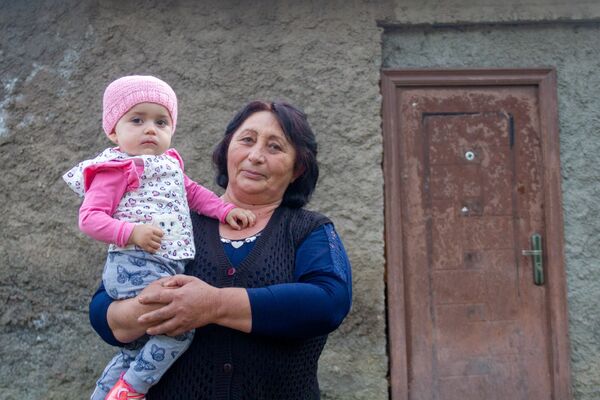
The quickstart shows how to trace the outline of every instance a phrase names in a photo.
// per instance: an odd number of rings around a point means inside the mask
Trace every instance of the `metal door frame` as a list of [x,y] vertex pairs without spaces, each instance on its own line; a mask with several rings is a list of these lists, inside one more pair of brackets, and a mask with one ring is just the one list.
[[542,174],[546,245],[545,265],[550,342],[550,360],[553,400],[572,400],[570,380],[570,357],[568,333],[567,299],[564,254],[564,241],[561,184],[556,71],[552,68],[528,68],[524,69],[413,69],[404,70],[394,69],[383,69],[381,78],[383,130],[383,164],[385,187],[385,235],[388,337],[391,400],[408,400],[408,362],[406,329],[405,290],[401,207],[395,205],[401,204],[401,141],[398,137],[401,130],[396,99],[397,89],[418,87],[487,86],[517,86],[521,85],[536,86],[538,93],[542,165],[540,169]]

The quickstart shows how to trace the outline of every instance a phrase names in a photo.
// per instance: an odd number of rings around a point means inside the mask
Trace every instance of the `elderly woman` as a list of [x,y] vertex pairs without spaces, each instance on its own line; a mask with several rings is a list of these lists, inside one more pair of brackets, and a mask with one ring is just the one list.
[[303,209],[311,196],[318,178],[317,147],[314,135],[303,113],[288,103],[250,102],[232,119],[212,156],[217,169],[217,183],[226,189],[222,199],[255,212],[257,220],[254,226],[238,231],[213,219],[195,214],[192,217],[197,254],[186,270],[187,275],[180,275],[157,282],[145,289],[137,298],[113,302],[101,286],[90,304],[90,316],[93,326],[105,341],[114,345],[130,342],[146,333],[177,335],[196,327],[196,334],[192,344],[148,395],[149,399],[318,399],[317,363],[328,334],[337,328],[349,311],[351,302],[351,284],[350,265],[342,244],[330,220],[320,214]]

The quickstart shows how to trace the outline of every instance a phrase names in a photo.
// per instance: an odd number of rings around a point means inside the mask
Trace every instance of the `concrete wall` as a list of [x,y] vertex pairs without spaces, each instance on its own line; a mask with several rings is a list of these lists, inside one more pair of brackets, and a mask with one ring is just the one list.
[[[464,61],[446,50],[446,40],[418,29],[384,33],[379,23],[428,23],[460,21],[578,18],[600,16],[600,9],[592,2],[570,2],[568,7],[549,0],[489,2],[473,1],[263,1],[245,2],[240,0],[178,1],[19,1],[0,0],[0,213],[2,217],[0,261],[0,397],[8,399],[79,399],[92,388],[93,382],[113,351],[93,334],[87,320],[87,301],[98,285],[105,249],[77,231],[78,200],[59,178],[66,169],[110,145],[100,129],[101,95],[106,84],[120,75],[136,73],[157,75],[172,84],[181,102],[178,130],[173,143],[184,157],[189,175],[215,190],[209,158],[211,150],[233,113],[251,98],[285,99],[305,109],[318,137],[322,177],[310,207],[328,214],[335,222],[354,264],[354,303],[352,313],[332,337],[321,360],[320,373],[324,399],[387,399],[387,366],[385,326],[382,158],[379,77],[382,60],[386,66],[514,65],[553,64],[559,66],[561,123],[572,335],[575,385],[578,399],[593,399],[600,382],[593,358],[598,358],[598,316],[592,300],[598,299],[597,274],[592,265],[597,256],[595,184],[595,101],[593,93],[599,84],[592,71],[599,52],[592,38],[595,27],[530,29],[518,36],[524,43],[514,50],[508,41],[502,44],[505,53],[525,55],[530,42],[548,33],[566,47],[557,51],[545,40],[546,49],[553,49],[559,60],[543,52],[521,63],[485,48],[494,47],[485,37],[498,35],[495,29],[462,32],[469,40],[462,44],[461,31],[444,32]],[[586,47],[567,46],[572,38],[585,40]]]
[[593,0],[505,0],[501,1],[495,0],[395,0],[393,9],[386,12],[383,20],[393,23],[408,24],[426,24],[430,23],[439,24],[463,22],[467,23],[482,22],[546,21],[562,20],[564,21],[597,18],[600,14],[600,3]]
[[320,369],[324,399],[382,399],[387,397],[384,295],[383,220],[379,77],[380,31],[366,1],[350,6],[345,2],[257,2],[231,1],[56,1],[1,2],[0,67],[0,140],[2,239],[0,246],[0,333],[0,397],[7,399],[82,399],[114,351],[93,334],[87,320],[87,303],[98,284],[106,247],[85,237],[77,228],[78,199],[63,183],[60,176],[74,164],[97,153],[110,144],[101,129],[101,97],[106,84],[120,76],[133,73],[157,75],[170,83],[178,94],[181,109],[174,144],[185,158],[188,175],[216,190],[209,154],[235,111],[251,99],[285,99],[305,109],[320,144],[321,179],[310,207],[332,217],[349,251],[355,273],[355,298],[351,317],[329,340]]

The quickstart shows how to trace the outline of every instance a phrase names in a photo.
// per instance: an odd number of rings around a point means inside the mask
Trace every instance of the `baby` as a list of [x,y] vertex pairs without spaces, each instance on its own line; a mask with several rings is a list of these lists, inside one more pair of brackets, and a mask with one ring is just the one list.
[[[212,192],[189,179],[183,172],[183,162],[176,150],[169,148],[177,120],[177,98],[171,87],[166,83],[152,76],[126,76],[113,82],[106,88],[103,100],[103,128],[109,139],[118,146],[107,149],[93,159],[81,162],[63,176],[68,185],[84,199],[79,212],[79,226],[82,231],[93,238],[110,244],[109,251],[103,274],[103,283],[109,295],[115,299],[124,299],[136,296],[150,283],[163,277],[183,273],[186,262],[195,256],[190,210],[218,219],[238,230],[255,224],[255,215],[250,211],[238,208],[224,202]],[[148,391],[191,343],[193,331],[176,337],[164,335],[145,337],[126,346],[110,361],[98,381],[91,399],[143,399]]]

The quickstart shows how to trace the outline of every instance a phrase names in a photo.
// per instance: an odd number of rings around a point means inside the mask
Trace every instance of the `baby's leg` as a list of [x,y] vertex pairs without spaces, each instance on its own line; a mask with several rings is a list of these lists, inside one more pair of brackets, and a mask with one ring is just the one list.
[[[97,387],[102,389],[94,391],[94,395],[99,391],[105,394],[114,386],[122,371],[127,371],[124,376],[125,381],[140,393],[146,393],[151,385],[155,383],[183,351],[188,348],[194,333],[187,333],[176,338],[172,338],[167,336],[145,337],[143,343],[137,343],[137,352],[127,359],[127,366],[116,357],[110,363],[102,376],[106,375],[106,379],[101,378]],[[184,271],[185,262],[180,260],[173,261],[141,251],[110,252],[104,268],[103,281],[108,294],[113,298],[118,300],[136,296],[144,288],[152,282],[163,277],[171,276]],[[92,399],[100,398],[104,400],[104,397],[92,397]],[[117,365],[122,367],[117,369]]]
[[164,335],[150,336],[148,341],[144,346],[131,364],[124,376],[124,380],[132,386],[138,393],[147,393],[150,387],[158,381],[183,352],[189,347],[193,338],[193,331],[174,337]]
[[164,277],[172,276],[178,273],[183,273],[185,263],[182,261],[176,261],[170,260],[141,251],[134,251],[110,252],[104,267],[103,276],[103,282],[108,295],[115,299],[124,299],[134,297],[140,293],[144,288],[154,281]]
[[144,343],[141,341],[137,341],[126,347],[121,348],[118,354],[114,356],[112,360],[108,363],[100,377],[96,383],[96,387],[89,400],[104,400],[109,390],[115,385],[121,374],[129,369],[130,365],[135,359]]

